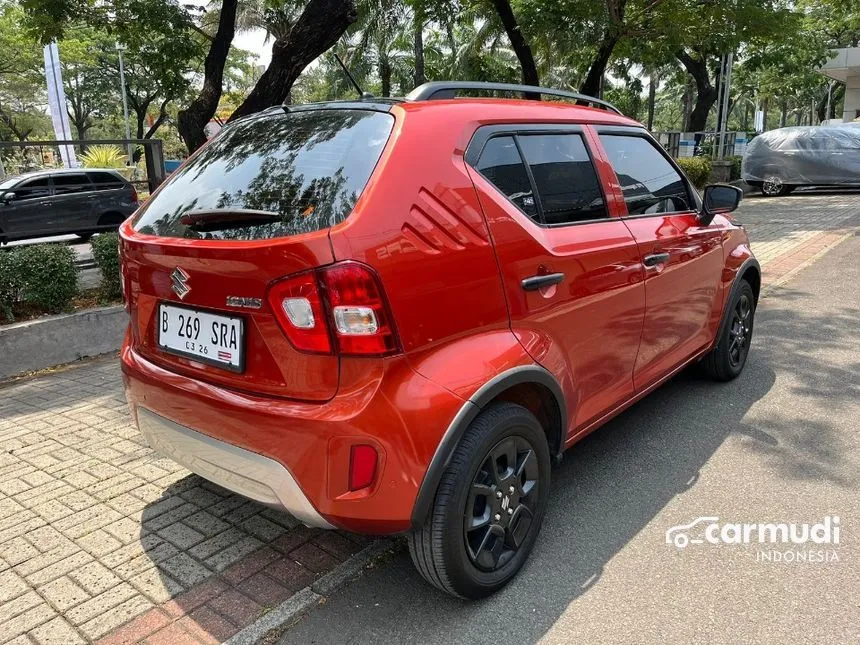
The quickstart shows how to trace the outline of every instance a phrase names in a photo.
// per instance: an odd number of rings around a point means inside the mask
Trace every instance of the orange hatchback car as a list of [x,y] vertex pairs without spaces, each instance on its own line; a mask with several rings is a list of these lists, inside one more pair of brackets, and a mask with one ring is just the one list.
[[[234,122],[188,160],[120,230],[123,280],[131,321],[122,356],[127,395],[137,424],[152,447],[215,483],[291,513],[308,525],[380,534],[407,533],[414,563],[428,581],[450,594],[475,599],[500,589],[518,572],[535,543],[547,505],[552,464],[564,450],[690,364],[698,361],[718,381],[737,377],[747,360],[761,275],[744,229],[728,216],[742,197],[734,186],[709,186],[701,196],[644,128],[601,100],[557,90],[501,84],[442,82],[422,85],[403,100],[370,99],[273,108]],[[457,97],[472,90],[547,95],[556,101]]]

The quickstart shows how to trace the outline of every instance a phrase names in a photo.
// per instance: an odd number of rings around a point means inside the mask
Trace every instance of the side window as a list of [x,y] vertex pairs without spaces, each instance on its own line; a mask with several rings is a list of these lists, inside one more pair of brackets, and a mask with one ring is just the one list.
[[95,190],[111,190],[121,188],[124,186],[124,182],[113,174],[108,172],[90,172],[92,173],[87,173],[91,181],[93,182]]
[[20,183],[10,191],[15,194],[15,201],[38,198],[45,197],[50,194],[48,177],[41,177]]
[[69,194],[89,191],[93,190],[92,184],[84,173],[64,174],[57,174],[53,176],[54,189],[55,195]]
[[531,170],[543,213],[544,222],[550,226],[606,218],[608,214],[596,172],[581,135],[572,134],[553,134],[519,135],[518,140],[526,162]]
[[486,144],[476,165],[483,176],[492,183],[529,217],[538,221],[535,200],[526,170],[512,136],[502,136],[489,139]]
[[649,140],[639,136],[601,134],[599,137],[621,185],[629,215],[655,214],[688,211],[694,208],[686,184],[681,176],[663,155]]

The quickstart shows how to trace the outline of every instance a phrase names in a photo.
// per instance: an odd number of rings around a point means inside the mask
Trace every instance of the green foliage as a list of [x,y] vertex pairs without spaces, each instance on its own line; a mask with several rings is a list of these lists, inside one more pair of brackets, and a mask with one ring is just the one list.
[[19,254],[14,250],[0,250],[0,317],[9,322],[14,322],[13,305],[20,300],[23,284],[21,273],[19,269]]
[[676,159],[679,165],[693,184],[698,188],[702,188],[708,183],[712,168],[711,162],[709,158],[700,156]]
[[735,181],[741,179],[741,169],[743,156],[739,155],[734,155],[727,160],[731,161],[730,181]]
[[117,233],[102,233],[92,239],[91,244],[93,256],[101,274],[101,297],[105,300],[118,300],[122,295],[119,250],[119,239]]
[[85,153],[81,154],[79,158],[85,168],[117,168],[125,166],[126,156],[118,147],[111,145],[93,145],[88,147]]
[[66,310],[77,293],[77,271],[74,252],[69,246],[50,244],[40,244],[15,248],[0,253],[0,311],[7,320],[12,321],[14,307],[23,304],[45,313],[58,313]]

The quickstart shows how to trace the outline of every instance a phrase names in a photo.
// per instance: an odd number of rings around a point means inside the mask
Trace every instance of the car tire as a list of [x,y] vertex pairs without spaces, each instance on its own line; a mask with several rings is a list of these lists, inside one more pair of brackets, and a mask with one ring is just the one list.
[[782,179],[775,175],[768,175],[761,184],[761,190],[763,195],[769,197],[776,197],[788,195],[794,190],[794,187],[783,183]]
[[448,594],[465,599],[476,599],[488,596],[505,586],[520,570],[532,549],[541,526],[547,503],[551,463],[546,435],[535,416],[521,406],[506,401],[490,405],[475,418],[456,448],[443,474],[429,515],[423,525],[408,534],[409,551],[416,568],[427,581]]
[[753,332],[755,310],[756,306],[755,297],[752,287],[745,279],[728,305],[728,319],[714,347],[701,363],[707,375],[718,381],[729,381],[739,376],[743,369],[747,359]]

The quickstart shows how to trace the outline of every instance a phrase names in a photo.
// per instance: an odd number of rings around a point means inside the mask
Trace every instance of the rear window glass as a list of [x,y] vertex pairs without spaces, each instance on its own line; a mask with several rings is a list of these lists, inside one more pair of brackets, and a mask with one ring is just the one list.
[[113,174],[108,172],[91,172],[87,174],[94,185],[96,190],[107,190],[121,188],[124,186],[124,181],[120,178]]
[[377,163],[394,124],[391,114],[362,110],[307,110],[259,117],[236,122],[223,130],[219,136],[171,176],[167,183],[140,214],[134,228],[142,233],[173,237],[242,240],[263,239],[286,236],[327,228],[345,219],[353,208]]

